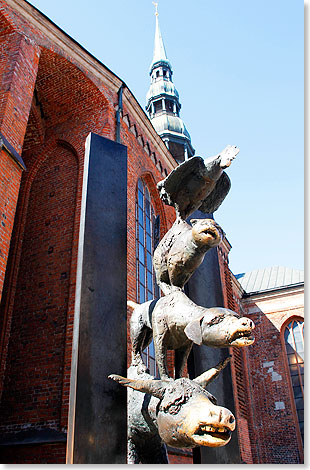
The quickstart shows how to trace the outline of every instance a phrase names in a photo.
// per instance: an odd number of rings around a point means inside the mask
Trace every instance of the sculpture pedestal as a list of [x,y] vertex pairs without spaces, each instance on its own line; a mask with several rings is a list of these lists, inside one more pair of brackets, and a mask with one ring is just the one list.
[[[207,252],[203,262],[190,279],[185,287],[185,291],[189,298],[200,306],[207,307],[224,307],[224,302],[223,298],[219,262],[216,248]],[[236,464],[241,463],[238,441],[237,430],[232,435],[231,441],[226,446],[216,448],[204,447],[200,447],[200,455],[194,448],[194,463],[211,464]],[[190,375],[190,379],[195,377],[227,357],[229,354],[228,348],[211,348],[203,345],[199,346],[194,345],[189,363]],[[230,365],[228,365],[221,373],[214,382],[211,383],[208,389],[217,399],[219,403],[227,408],[233,413],[235,413]],[[196,210],[191,216],[191,218],[202,218],[213,217]]]
[[87,138],[84,167],[84,173],[79,242],[75,313],[73,338],[67,458],[67,463],[80,464],[103,464],[126,463],[127,423],[127,399],[126,390],[108,379],[108,375],[116,371],[126,376],[127,349],[126,314],[127,284],[126,280],[127,260],[127,149],[122,145],[91,133]]

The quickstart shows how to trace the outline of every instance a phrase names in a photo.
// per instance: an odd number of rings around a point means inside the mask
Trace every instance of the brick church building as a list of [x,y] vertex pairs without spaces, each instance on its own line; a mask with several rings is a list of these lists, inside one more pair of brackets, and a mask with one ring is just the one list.
[[[158,295],[151,260],[154,246],[174,223],[174,210],[161,202],[156,185],[184,160],[195,154],[190,137],[180,116],[179,96],[172,80],[172,67],[167,58],[156,15],[156,26],[154,55],[150,70],[151,84],[147,97],[146,114],[123,81],[25,0],[0,0],[1,87],[0,112],[0,356],[0,463],[66,463],[68,422],[77,280],[86,138],[92,133],[125,146],[127,153],[127,299],[141,303]],[[303,279],[301,273],[280,269],[263,272],[233,276],[228,267],[229,241],[225,239],[216,252],[224,306],[254,319],[256,342],[247,349],[233,349],[230,373],[237,427],[236,432],[240,463],[301,463],[303,458]],[[199,463],[198,453],[169,449],[169,462],[174,463]],[[145,353],[145,360],[151,371],[155,372],[154,352],[152,344]],[[130,362],[130,342],[128,336],[128,362]]]

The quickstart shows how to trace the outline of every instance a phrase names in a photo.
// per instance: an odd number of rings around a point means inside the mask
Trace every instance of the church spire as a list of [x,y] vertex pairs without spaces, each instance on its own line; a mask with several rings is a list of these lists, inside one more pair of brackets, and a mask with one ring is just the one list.
[[155,14],[156,20],[153,58],[150,69],[151,83],[150,88],[147,94],[147,101],[146,110],[155,129],[165,143],[176,160],[180,163],[186,159],[194,155],[194,150],[191,144],[190,136],[182,120],[179,116],[181,105],[179,99],[179,95],[172,81],[172,68],[167,56],[159,25],[157,8],[158,4],[153,2],[156,9]]
[[156,24],[155,30],[154,47],[153,58],[151,66],[151,70],[157,64],[161,62],[162,62],[166,63],[171,69],[171,66],[167,58],[167,56],[160,29],[159,25],[158,16],[158,12],[157,8],[159,3],[151,2],[155,5],[156,11],[155,10]]

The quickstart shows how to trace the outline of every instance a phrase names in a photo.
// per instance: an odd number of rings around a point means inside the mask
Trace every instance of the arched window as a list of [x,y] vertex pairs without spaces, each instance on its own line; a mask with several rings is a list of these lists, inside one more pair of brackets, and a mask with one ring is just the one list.
[[284,333],[285,344],[291,379],[295,404],[297,413],[298,420],[302,441],[304,438],[304,336],[303,332],[304,328],[304,322],[301,320],[295,319],[286,326]]
[[[137,302],[142,303],[160,296],[159,295],[159,289],[156,283],[152,260],[154,248],[154,233],[155,212],[151,200],[149,190],[143,181],[139,178],[136,199],[136,268],[137,290]],[[157,371],[156,368],[154,346],[153,341],[143,354],[143,358],[152,375],[156,376]]]
[[[50,427],[55,425],[54,411],[63,409],[62,387],[68,382],[64,375],[58,372],[68,365],[66,357],[66,333],[69,321],[71,280],[70,275],[72,259],[76,197],[78,181],[78,164],[76,154],[63,145],[58,145],[46,156],[42,147],[38,147],[33,154],[37,156],[38,170],[32,175],[24,175],[29,188],[27,209],[20,207],[24,212],[24,231],[16,282],[16,291],[10,300],[14,305],[6,363],[8,372],[6,383],[1,399],[1,425],[9,427],[13,422],[17,433],[22,430],[31,422],[35,426]],[[18,235],[18,225],[13,228]],[[27,194],[25,186],[23,196]],[[44,380],[39,379],[44,376]]]

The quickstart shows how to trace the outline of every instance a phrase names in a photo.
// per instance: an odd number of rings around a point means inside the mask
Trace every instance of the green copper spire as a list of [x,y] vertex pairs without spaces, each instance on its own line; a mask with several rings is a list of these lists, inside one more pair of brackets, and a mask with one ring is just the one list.
[[159,25],[157,8],[158,4],[154,2],[152,3],[155,5],[156,11],[155,13],[156,21],[155,33],[154,44],[153,59],[151,65],[151,72],[155,65],[162,62],[165,63],[171,68],[171,66],[167,58],[167,56],[160,29]]
[[155,129],[167,146],[176,161],[180,163],[186,159],[194,155],[194,150],[191,144],[190,136],[182,120],[179,115],[181,107],[178,92],[172,80],[172,67],[167,57],[159,25],[157,7],[158,3],[154,3],[156,10],[155,14],[156,18],[154,46],[153,58],[150,69],[151,83],[147,96],[147,101],[146,110],[151,121]]

